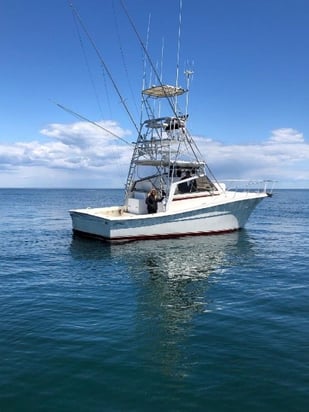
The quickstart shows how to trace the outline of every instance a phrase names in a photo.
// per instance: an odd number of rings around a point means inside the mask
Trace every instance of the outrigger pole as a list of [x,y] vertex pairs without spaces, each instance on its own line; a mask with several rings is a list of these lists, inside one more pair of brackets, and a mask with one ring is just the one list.
[[132,147],[132,143],[129,142],[124,139],[108,129],[104,128],[103,126],[96,122],[91,120],[84,116],[56,102],[54,102],[58,107],[67,112],[82,120],[86,121],[91,124],[103,130],[113,136],[119,140],[120,140],[131,147]]
[[76,9],[72,3],[73,2],[69,2],[69,4],[72,10],[73,16],[75,16],[80,25],[87,37],[95,52],[96,52],[97,56],[108,76],[116,92],[119,97],[121,102],[127,113],[130,119],[138,134],[140,133],[138,126],[137,126],[133,117],[127,105],[126,104],[124,99],[107,65],[93,40],[83,22],[79,14]]

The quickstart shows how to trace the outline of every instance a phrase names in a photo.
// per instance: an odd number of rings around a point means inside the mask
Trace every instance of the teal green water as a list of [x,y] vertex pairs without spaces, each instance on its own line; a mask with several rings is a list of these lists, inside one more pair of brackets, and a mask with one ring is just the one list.
[[198,411],[307,411],[309,407],[309,373],[308,276],[309,258],[308,211],[309,191],[280,191],[257,207],[245,230],[228,235],[142,242],[110,246],[100,242],[72,237],[69,208],[119,203],[122,193],[118,190],[24,190],[2,189],[0,193],[0,265],[0,308],[0,411]]

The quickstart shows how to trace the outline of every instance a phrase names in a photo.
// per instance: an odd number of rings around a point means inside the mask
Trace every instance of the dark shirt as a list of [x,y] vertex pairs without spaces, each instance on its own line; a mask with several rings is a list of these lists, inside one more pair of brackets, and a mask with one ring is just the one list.
[[157,199],[153,194],[149,194],[151,195],[148,195],[145,201],[146,205],[147,205],[147,209],[148,213],[156,213],[158,208],[158,202],[160,202],[163,200],[163,196],[161,199]]
[[[196,180],[192,180],[190,181],[184,182],[179,184],[178,187],[179,191],[182,193],[186,193],[193,192],[197,190],[197,184]],[[191,176],[185,176],[185,177],[180,180],[183,180],[190,177]]]

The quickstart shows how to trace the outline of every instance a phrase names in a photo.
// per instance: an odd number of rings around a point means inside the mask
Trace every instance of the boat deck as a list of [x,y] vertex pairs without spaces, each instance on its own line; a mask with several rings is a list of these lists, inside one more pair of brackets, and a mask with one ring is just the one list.
[[[170,204],[167,211],[163,210],[158,210],[157,214],[158,216],[166,214],[181,213],[181,212],[207,206],[212,207],[224,203],[228,204],[235,201],[239,201],[249,199],[267,197],[267,192],[233,192],[225,191],[227,192],[212,194],[212,196],[209,192],[202,194],[193,194],[193,193],[182,195],[175,195]],[[109,220],[121,220],[153,217],[153,214],[143,213],[136,213],[125,210],[125,205],[119,206],[80,209],[70,211],[71,214],[81,214],[98,217],[105,218]]]

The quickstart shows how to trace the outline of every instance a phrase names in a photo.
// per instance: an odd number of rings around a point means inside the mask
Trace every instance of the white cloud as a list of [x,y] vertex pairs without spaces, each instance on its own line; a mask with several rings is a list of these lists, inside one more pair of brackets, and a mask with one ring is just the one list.
[[[19,142],[11,144],[0,144],[0,187],[123,187],[132,153],[132,147],[120,142],[115,136],[124,139],[130,136],[130,132],[121,128],[115,121],[100,121],[101,129],[87,122],[79,122],[68,124],[51,124],[41,130],[41,134],[48,137],[50,141],[44,143],[36,141],[28,142]],[[281,181],[284,187],[285,182],[298,181],[298,185],[309,188],[309,145],[305,140],[303,134],[292,128],[272,130],[270,137],[260,144],[234,145],[225,144],[208,138],[196,137],[197,142],[212,170],[219,179],[235,178],[240,179],[273,179]],[[105,131],[110,130],[112,134]]]
[[303,134],[294,129],[290,128],[282,128],[271,131],[273,132],[269,140],[270,143],[281,143],[286,144],[290,143],[292,144],[299,143],[304,143],[304,139]]
[[283,186],[297,180],[299,185],[309,186],[309,145],[305,140],[303,134],[292,128],[281,128],[272,131],[270,137],[265,141],[260,144],[234,145],[228,145],[218,142],[198,138],[198,143],[202,152],[206,154],[206,159],[209,164],[213,166],[213,170],[217,176],[221,178],[262,179],[271,179],[281,181]]
[[19,186],[37,186],[68,187],[72,185],[76,187],[111,186],[118,186],[123,185],[115,177],[121,172],[122,181],[124,180],[132,150],[117,139],[116,135],[122,139],[130,135],[129,131],[124,130],[114,121],[99,122],[100,128],[87,122],[78,122],[70,124],[51,124],[40,132],[52,140],[44,143],[35,141],[29,142],[19,142],[12,144],[0,144],[0,187]]
[[21,141],[11,145],[0,145],[0,154],[1,166],[12,166],[28,164],[34,166],[45,164],[50,167],[79,168],[84,166],[88,168],[104,166],[106,161],[111,162],[114,152],[117,152],[119,157],[125,156],[125,160],[127,160],[127,151],[122,144],[121,146],[115,137],[124,138],[130,133],[122,129],[114,122],[100,122],[99,124],[107,130],[110,130],[112,134],[86,122],[79,122],[71,124],[51,124],[46,128],[41,130],[41,134],[52,138],[52,142],[42,143],[35,141],[25,143]]
[[77,147],[84,149],[90,147],[96,148],[99,145],[103,143],[109,143],[112,141],[117,141],[117,138],[123,139],[131,133],[124,130],[114,121],[101,121],[96,123],[96,125],[89,122],[77,122],[69,124],[62,124],[54,123],[41,130],[41,134],[55,139],[68,146]]

